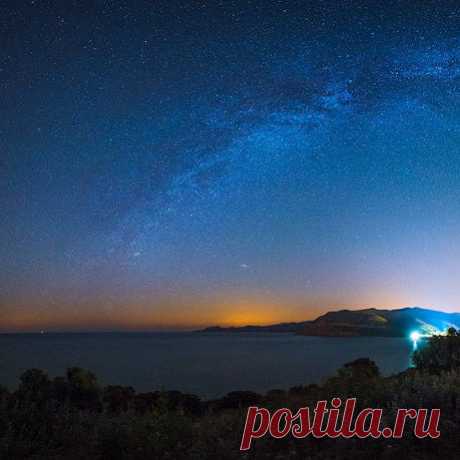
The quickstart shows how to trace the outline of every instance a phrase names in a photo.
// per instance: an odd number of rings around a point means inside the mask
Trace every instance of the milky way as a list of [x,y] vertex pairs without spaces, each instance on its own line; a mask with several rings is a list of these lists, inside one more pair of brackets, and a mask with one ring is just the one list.
[[425,305],[454,311],[459,306],[460,246],[460,7],[454,2],[297,2],[84,2],[63,6],[31,1],[27,6],[9,2],[1,10],[0,109],[1,190],[0,197],[3,219],[1,232],[0,319],[5,330],[48,328],[57,329],[192,326],[201,324],[304,319],[333,307]]

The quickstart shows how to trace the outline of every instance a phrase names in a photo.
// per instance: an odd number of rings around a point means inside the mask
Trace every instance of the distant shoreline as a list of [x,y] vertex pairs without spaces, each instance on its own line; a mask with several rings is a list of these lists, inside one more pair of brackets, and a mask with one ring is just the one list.
[[198,331],[207,333],[226,332],[234,333],[239,332],[261,332],[292,333],[305,336],[338,337],[407,337],[411,332],[416,331],[423,335],[428,336],[441,333],[453,326],[458,328],[460,324],[460,313],[450,313],[418,307],[408,307],[397,309],[382,309],[370,308],[358,310],[341,310],[328,312],[314,320],[292,323],[282,323],[265,326],[222,327],[218,326],[209,327]]
[[315,319],[297,322],[287,322],[264,325],[222,326],[217,325],[196,329],[117,330],[66,330],[20,331],[0,331],[0,336],[20,335],[31,336],[56,334],[69,335],[125,335],[162,334],[219,333],[288,333],[305,336],[340,337],[406,337],[413,330],[417,330],[423,335],[430,335],[441,333],[452,326],[460,328],[460,312],[447,312],[419,307],[405,307],[397,309],[386,309],[368,308],[357,310],[345,309],[327,312]]

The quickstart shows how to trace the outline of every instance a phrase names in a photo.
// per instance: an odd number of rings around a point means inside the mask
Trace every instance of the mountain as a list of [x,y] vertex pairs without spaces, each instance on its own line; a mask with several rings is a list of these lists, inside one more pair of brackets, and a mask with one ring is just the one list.
[[348,310],[332,311],[325,314],[312,321],[306,321],[295,323],[284,323],[265,326],[251,326],[223,328],[217,326],[208,328],[199,332],[286,332],[309,336],[339,336],[343,337],[364,336],[399,337],[407,337],[412,331],[416,331],[423,335],[429,335],[442,332],[451,327],[460,328],[460,313],[449,313],[417,307],[410,307],[398,309],[379,309],[371,308],[359,310]]

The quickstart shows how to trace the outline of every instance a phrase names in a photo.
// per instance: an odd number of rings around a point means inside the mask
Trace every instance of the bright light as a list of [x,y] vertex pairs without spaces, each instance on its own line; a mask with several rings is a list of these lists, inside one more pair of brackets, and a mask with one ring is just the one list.
[[415,331],[410,334],[410,337],[413,342],[417,342],[421,337],[421,335],[416,331]]

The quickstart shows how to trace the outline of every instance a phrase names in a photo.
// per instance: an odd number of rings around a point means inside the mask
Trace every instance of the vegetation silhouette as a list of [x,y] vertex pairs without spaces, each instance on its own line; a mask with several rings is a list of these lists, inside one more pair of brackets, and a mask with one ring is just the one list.
[[[384,378],[374,362],[367,358],[361,358],[346,364],[333,376],[321,383],[294,387],[287,391],[275,389],[263,395],[248,391],[237,391],[215,400],[204,401],[194,395],[173,391],[156,391],[138,394],[132,387],[113,385],[102,387],[91,372],[78,368],[70,368],[64,377],[50,378],[43,370],[31,369],[24,372],[15,392],[0,386],[0,459],[53,459],[57,460],[96,459],[214,460],[253,459],[389,459],[397,455],[405,459],[458,459],[460,414],[457,402],[460,394],[460,333],[451,328],[446,336],[432,336],[413,356],[414,367],[396,375]],[[251,451],[241,453],[239,448],[247,407],[255,404],[273,410],[282,406],[296,410],[300,407],[314,407],[318,400],[330,400],[334,397],[357,398],[357,409],[376,406],[385,410],[383,423],[391,425],[398,408],[441,408],[440,439],[417,439],[407,430],[404,439],[295,439],[291,437],[275,440],[268,437],[256,440]]]

